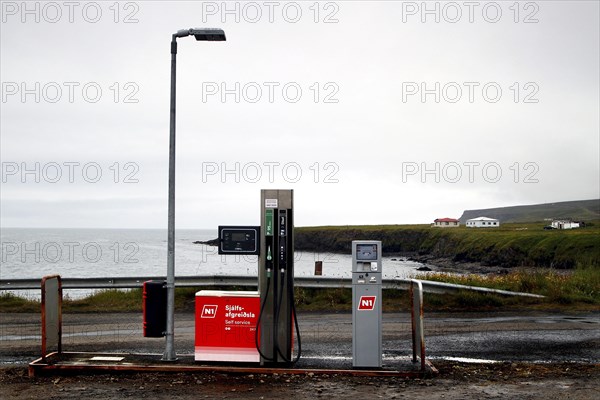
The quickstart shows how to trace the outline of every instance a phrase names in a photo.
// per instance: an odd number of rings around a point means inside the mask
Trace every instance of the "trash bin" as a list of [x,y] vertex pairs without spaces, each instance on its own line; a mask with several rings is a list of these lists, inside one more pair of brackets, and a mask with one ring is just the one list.
[[143,283],[143,337],[164,337],[166,330],[166,321],[167,317],[166,313],[167,303],[167,297],[166,282],[162,281],[147,281]]

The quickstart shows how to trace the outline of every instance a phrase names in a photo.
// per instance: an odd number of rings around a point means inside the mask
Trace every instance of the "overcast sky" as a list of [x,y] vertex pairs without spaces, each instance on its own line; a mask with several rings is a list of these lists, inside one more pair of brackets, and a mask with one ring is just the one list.
[[599,1],[469,2],[403,2],[399,1],[267,2],[21,2],[3,1],[1,32],[1,227],[75,227],[166,228],[169,116],[170,39],[175,30],[193,27],[220,27],[226,31],[227,42],[196,42],[193,37],[179,39],[177,78],[177,228],[214,228],[221,224],[259,224],[260,188],[294,189],[296,226],[428,223],[439,217],[459,217],[465,209],[482,208],[600,198]]

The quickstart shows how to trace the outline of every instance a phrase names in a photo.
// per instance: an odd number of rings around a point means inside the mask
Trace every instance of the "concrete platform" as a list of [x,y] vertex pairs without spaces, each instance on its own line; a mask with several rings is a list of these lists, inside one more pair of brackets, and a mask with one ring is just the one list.
[[269,365],[261,366],[255,363],[246,363],[232,364],[195,362],[193,356],[180,356],[176,362],[165,362],[161,360],[162,355],[156,354],[126,354],[110,353],[54,352],[43,358],[39,358],[29,364],[29,376],[48,375],[66,373],[155,372],[214,372],[240,374],[331,374],[361,376],[393,376],[407,378],[418,378],[435,375],[439,372],[429,361],[425,362],[426,369],[422,371],[419,363],[414,363],[409,358],[394,361],[394,368],[389,366],[379,369],[353,369],[348,360],[323,359],[321,363],[316,359],[302,360],[292,366]]

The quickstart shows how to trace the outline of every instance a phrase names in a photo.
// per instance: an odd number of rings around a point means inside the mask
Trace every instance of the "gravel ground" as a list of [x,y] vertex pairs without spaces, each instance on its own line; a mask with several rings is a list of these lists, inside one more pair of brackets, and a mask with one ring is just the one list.
[[29,378],[25,367],[15,367],[0,369],[0,397],[4,399],[58,399],[79,397],[89,399],[147,398],[156,399],[263,399],[292,397],[298,400],[321,398],[375,398],[396,399],[421,397],[427,399],[549,399],[597,399],[600,395],[600,365],[568,364],[536,365],[517,363],[483,364],[466,364],[444,361],[436,363],[441,372],[437,377],[425,379],[374,378],[327,375],[265,375],[261,374],[237,375],[205,372],[189,374],[164,374],[160,373],[140,374],[56,376]]
[[[423,396],[428,399],[463,399],[467,398],[530,399],[554,398],[591,399],[600,398],[600,313],[576,314],[495,312],[491,313],[433,313],[425,316],[427,352],[441,374],[424,379],[375,378],[329,375],[302,375],[228,374],[214,372],[86,375],[56,376],[28,378],[26,363],[39,355],[39,314],[5,314],[0,316],[0,392],[0,398],[47,399],[82,397],[94,399],[149,398],[159,399],[226,398],[262,399],[292,396],[296,399],[332,398],[365,396],[390,399]],[[64,316],[64,350],[69,351],[160,353],[164,347],[164,339],[146,339],[141,337],[141,316],[132,314],[70,314]],[[351,315],[307,313],[299,316],[303,340],[304,366],[323,367],[333,360],[351,365]],[[406,314],[384,314],[384,365],[390,366],[410,353],[410,320]],[[176,348],[180,354],[190,353],[193,348],[194,314],[177,314],[176,319]]]

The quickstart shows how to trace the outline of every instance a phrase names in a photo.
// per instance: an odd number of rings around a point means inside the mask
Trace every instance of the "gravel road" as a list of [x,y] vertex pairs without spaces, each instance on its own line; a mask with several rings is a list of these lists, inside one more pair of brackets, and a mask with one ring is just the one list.
[[[418,380],[313,375],[236,375],[206,372],[189,374],[140,374],[27,378],[25,364],[39,355],[39,314],[0,314],[0,362],[4,365],[0,374],[0,398],[64,398],[78,396],[95,399],[115,398],[235,398],[254,399],[293,396],[297,399],[369,396],[380,398],[405,398],[419,396],[435,399],[494,398],[560,398],[591,399],[600,397],[600,313],[562,314],[535,312],[495,312],[491,313],[430,313],[425,316],[427,354],[441,372],[437,377]],[[165,340],[141,338],[141,316],[137,314],[96,314],[68,314],[64,315],[63,344],[66,351],[98,351],[148,353],[162,353]],[[351,314],[302,313],[299,317],[303,347],[302,367],[351,366]],[[407,314],[384,314],[384,365],[392,367],[410,354],[410,319]],[[194,339],[194,315],[190,313],[176,314],[176,348],[179,354],[192,354]]]

